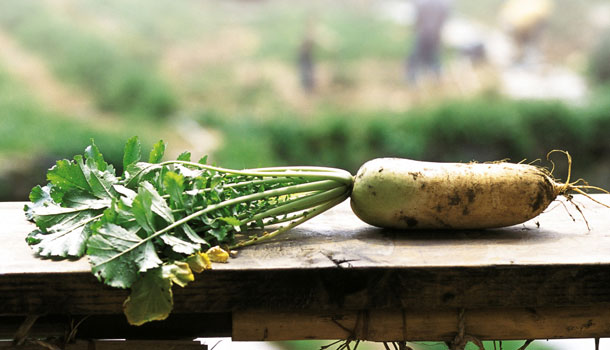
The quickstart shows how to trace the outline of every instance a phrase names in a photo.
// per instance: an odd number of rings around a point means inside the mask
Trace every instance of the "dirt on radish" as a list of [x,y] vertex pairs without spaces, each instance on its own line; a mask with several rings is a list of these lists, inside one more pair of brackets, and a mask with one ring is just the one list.
[[[503,162],[487,163],[436,163],[394,158],[380,158],[365,163],[359,170],[355,178],[351,198],[351,206],[355,214],[364,221],[378,227],[405,229],[478,229],[502,227],[522,223],[535,217],[545,210],[558,195],[566,195],[571,191],[582,193],[588,188],[602,189],[585,184],[579,184],[581,180],[569,183],[569,174],[565,183],[556,181],[547,169],[533,165]],[[570,166],[572,161],[568,153],[564,152],[568,158]]]

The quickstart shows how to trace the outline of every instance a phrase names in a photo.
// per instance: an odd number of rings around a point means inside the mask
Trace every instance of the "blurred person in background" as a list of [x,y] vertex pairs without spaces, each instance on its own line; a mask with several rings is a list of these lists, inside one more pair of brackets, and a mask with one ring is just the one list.
[[546,25],[546,24],[552,13],[554,5],[552,0],[506,0],[500,11],[500,23],[509,34],[514,42],[516,50],[516,54],[512,62],[517,65],[530,65],[538,61],[540,55],[539,50],[540,45],[539,41]]
[[313,14],[310,14],[307,19],[305,31],[298,50],[298,65],[301,87],[303,91],[309,94],[314,92],[315,86],[315,73],[314,50],[315,46],[314,33],[314,26],[315,20]]
[[416,12],[416,17],[414,31],[414,45],[407,59],[406,66],[406,74],[407,82],[411,85],[415,85],[423,75],[430,73],[437,78],[441,76],[441,63],[440,58],[442,29],[449,15],[450,10],[451,0],[415,0],[414,4]]

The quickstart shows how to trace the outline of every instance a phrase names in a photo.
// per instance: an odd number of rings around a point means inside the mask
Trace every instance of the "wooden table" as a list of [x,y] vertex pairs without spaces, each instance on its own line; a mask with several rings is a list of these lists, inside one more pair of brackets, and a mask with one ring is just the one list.
[[[563,199],[554,203],[540,216],[524,224],[486,231],[395,231],[378,229],[362,223],[351,212],[347,202],[269,243],[243,249],[228,264],[215,264],[213,269],[196,276],[196,281],[185,288],[174,287],[175,310],[167,320],[138,327],[128,326],[122,314],[122,303],[129,292],[104,286],[91,275],[87,261],[56,261],[39,259],[32,254],[23,237],[34,227],[22,216],[23,203],[0,203],[0,338],[11,338],[28,315],[37,320],[29,331],[30,336],[63,334],[69,325],[88,316],[79,326],[77,336],[83,338],[126,338],[167,339],[214,336],[230,336],[237,340],[337,339],[353,338],[377,341],[408,340],[453,340],[459,332],[484,340],[606,337],[610,335],[610,210],[579,195],[573,200],[585,214],[590,230],[575,207]],[[600,201],[610,204],[610,195],[594,195]]]

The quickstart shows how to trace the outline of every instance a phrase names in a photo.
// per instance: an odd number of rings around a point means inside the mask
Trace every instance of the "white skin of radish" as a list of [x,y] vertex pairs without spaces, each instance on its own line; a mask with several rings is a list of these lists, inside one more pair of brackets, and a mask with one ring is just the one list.
[[393,158],[383,158],[370,161],[362,166],[356,175],[351,198],[353,212],[364,221],[372,225],[389,228],[428,229],[475,229],[508,226],[524,222],[540,214],[555,198],[559,193],[559,186],[546,174],[535,166],[509,163],[445,163],[425,162]]

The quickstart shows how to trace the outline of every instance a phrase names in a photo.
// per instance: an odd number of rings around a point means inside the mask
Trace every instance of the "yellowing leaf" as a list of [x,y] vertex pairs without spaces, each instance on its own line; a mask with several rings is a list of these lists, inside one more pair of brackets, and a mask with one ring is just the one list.
[[162,272],[163,278],[169,278],[172,282],[177,284],[182,287],[184,287],[190,282],[194,281],[194,276],[188,263],[179,261],[177,261],[172,264],[162,266]]
[[200,273],[206,270],[212,269],[212,267],[210,259],[206,253],[198,252],[187,258],[187,262],[190,266],[191,270],[197,273]]
[[224,263],[228,262],[229,254],[228,252],[218,246],[214,246],[206,251],[206,253],[209,258],[212,262],[223,263]]
[[137,282],[132,285],[130,296],[125,301],[123,305],[124,312],[130,325],[141,325],[149,321],[162,320],[166,319],[170,313],[173,307],[173,298],[171,289],[172,283],[169,278],[164,278],[161,267],[146,272]]

